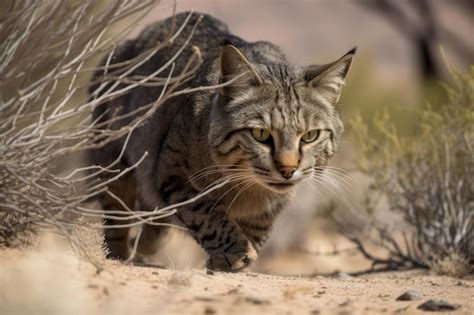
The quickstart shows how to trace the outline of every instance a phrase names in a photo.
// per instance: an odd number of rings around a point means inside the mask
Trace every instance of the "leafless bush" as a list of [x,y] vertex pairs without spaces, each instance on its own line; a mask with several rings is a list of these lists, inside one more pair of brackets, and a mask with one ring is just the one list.
[[387,197],[390,209],[402,215],[403,220],[408,229],[399,233],[379,223],[371,224],[376,232],[377,244],[389,252],[388,258],[379,258],[366,248],[360,237],[350,236],[361,252],[376,265],[386,270],[420,267],[429,268],[437,272],[458,276],[469,273],[474,263],[474,89],[474,66],[467,74],[451,70],[454,82],[445,88],[447,92],[447,100],[435,110],[429,107],[419,112],[419,128],[416,134],[406,137],[401,136],[386,114],[378,117],[374,121],[375,128],[370,132],[360,118],[353,122],[364,157],[361,168],[374,178],[374,191]]
[[[124,150],[133,131],[144,123],[157,107],[171,97],[196,90],[178,90],[179,85],[193,75],[201,63],[200,52],[197,47],[187,47],[193,31],[175,56],[171,58],[165,66],[150,75],[137,78],[128,76],[163,47],[171,44],[181,33],[190,17],[170,31],[168,39],[131,60],[113,64],[111,60],[117,44],[137,22],[160,1],[150,0],[117,0],[106,6],[94,0],[73,1],[4,1],[0,6],[0,83],[1,87],[0,120],[0,245],[12,246],[18,242],[25,243],[26,237],[22,237],[41,229],[52,229],[69,238],[73,246],[80,254],[93,261],[96,254],[87,252],[81,243],[84,226],[88,228],[101,229],[103,220],[112,214],[87,207],[83,202],[102,193],[108,193],[107,184],[133,170],[136,165],[124,170],[119,170],[115,162],[104,168],[94,165],[86,165],[59,172],[60,161],[71,159],[79,152],[104,145],[121,137],[125,138]],[[115,130],[105,128],[111,121],[97,123],[90,120],[92,110],[112,99],[143,85],[164,87],[162,95],[153,102],[140,108],[136,117],[125,127]],[[130,226],[139,225],[173,213],[178,205],[173,205],[168,208],[134,212],[119,210],[113,213],[125,220],[134,219]],[[193,53],[184,69],[178,73],[174,73],[174,60],[186,49],[192,49]],[[99,70],[104,72],[99,82],[95,82],[97,94],[87,100],[86,96],[91,74]],[[100,181],[99,176],[104,173],[114,174],[110,180]],[[94,66],[104,55],[106,62],[102,67]],[[116,116],[113,120],[124,119]]]

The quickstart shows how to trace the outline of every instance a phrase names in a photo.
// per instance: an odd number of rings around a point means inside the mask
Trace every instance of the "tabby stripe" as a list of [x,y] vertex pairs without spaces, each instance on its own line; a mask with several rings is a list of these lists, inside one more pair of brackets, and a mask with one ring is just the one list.
[[235,162],[234,161],[234,166],[238,166],[242,164],[243,161],[244,163],[245,159],[244,158],[240,158],[240,159]]
[[196,233],[198,233],[201,228],[202,224],[201,222],[201,224],[194,222],[190,223],[192,224],[186,224],[187,227],[191,230]]
[[225,244],[220,244],[216,246],[212,247],[206,247],[206,250],[209,251],[214,251],[220,249],[221,249],[221,252],[225,252],[229,249],[235,245],[236,241],[234,241],[230,243],[226,242],[223,243]]
[[180,154],[183,152],[175,148],[168,144],[166,147],[166,149],[167,149],[172,152],[175,153]]
[[253,168],[264,172],[271,172],[271,170],[261,167],[255,166],[253,166]]
[[225,137],[217,144],[212,147],[216,148],[219,147],[221,145],[225,142],[229,140],[231,138],[236,134],[242,131],[244,129],[237,129],[232,131],[231,131],[225,135]]
[[192,211],[195,211],[193,212],[200,210],[204,205],[205,207],[206,203],[202,201],[199,202],[192,207]]
[[172,194],[177,191],[179,190],[179,184],[180,180],[179,177],[175,176],[171,176],[162,184],[161,193],[164,201],[167,202],[170,200]]
[[255,231],[266,232],[270,228],[271,224],[267,225],[250,224],[244,223],[245,224],[238,223],[244,230],[246,229],[250,229]]
[[226,156],[230,155],[234,152],[240,149],[239,143],[236,143],[236,144],[224,152],[221,150],[218,151],[218,153],[222,156]]
[[298,117],[301,110],[302,107],[300,97],[295,88],[293,88],[293,90],[295,97],[297,101],[296,112]]

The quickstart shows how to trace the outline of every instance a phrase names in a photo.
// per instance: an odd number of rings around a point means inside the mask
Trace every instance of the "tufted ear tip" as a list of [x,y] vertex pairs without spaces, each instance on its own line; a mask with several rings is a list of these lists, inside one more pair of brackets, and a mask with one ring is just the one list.
[[232,44],[227,43],[222,48],[220,55],[220,82],[223,83],[234,80],[232,83],[225,88],[220,90],[222,92],[243,89],[255,84],[256,85],[262,84],[262,80],[255,67],[244,54],[244,53]]
[[355,55],[357,51],[358,47],[357,49],[357,46],[353,47],[350,51],[347,52],[345,56],[351,55]]
[[344,84],[345,79],[351,67],[357,48],[358,47],[354,47],[336,61],[322,66],[310,66],[305,73],[305,78],[308,82],[308,86],[312,87],[330,103],[335,105],[338,101],[340,97],[342,87]]

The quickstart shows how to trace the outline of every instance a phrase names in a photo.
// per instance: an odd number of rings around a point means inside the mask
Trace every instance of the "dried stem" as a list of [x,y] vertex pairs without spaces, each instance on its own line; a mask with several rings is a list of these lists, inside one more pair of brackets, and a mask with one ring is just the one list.
[[[137,75],[133,72],[166,46],[173,45],[191,20],[192,12],[181,25],[174,24],[167,39],[130,60],[114,63],[112,58],[118,44],[145,14],[160,2],[155,0],[117,0],[102,9],[96,1],[86,0],[75,2],[62,1],[50,2],[9,0],[0,15],[0,245],[11,245],[20,232],[42,229],[53,230],[68,238],[77,252],[88,259],[92,259],[82,245],[74,228],[85,225],[93,229],[131,227],[145,224],[160,224],[156,220],[173,214],[177,208],[193,202],[225,184],[224,182],[209,188],[191,199],[161,209],[133,211],[107,188],[110,183],[132,171],[146,158],[147,152],[133,165],[125,169],[119,169],[118,164],[135,129],[143,125],[164,102],[178,95],[221,87],[209,86],[182,90],[181,85],[193,76],[203,61],[198,47],[188,47],[199,21],[194,24],[176,53],[161,67],[149,75]],[[127,114],[119,115],[105,121],[91,121],[91,113],[98,107],[114,98],[119,97],[143,86],[158,86],[162,88],[162,94],[151,103]],[[72,164],[62,168],[63,162],[72,159],[85,150],[102,146],[120,138],[124,139],[122,151],[110,165],[105,166]],[[104,211],[90,208],[85,202],[105,193],[116,199],[123,209]],[[192,49],[192,54],[180,73],[175,73],[175,62],[185,49]],[[131,122],[120,129],[108,128],[113,122],[132,117]],[[105,219],[125,220],[123,225],[105,226],[100,222]],[[98,70],[103,73],[99,80],[90,81],[90,75]],[[84,99],[90,85],[95,87],[91,98]],[[105,55],[105,64],[96,67],[97,58]],[[116,29],[120,21],[126,21],[126,26]],[[104,173],[108,180],[99,180]]]

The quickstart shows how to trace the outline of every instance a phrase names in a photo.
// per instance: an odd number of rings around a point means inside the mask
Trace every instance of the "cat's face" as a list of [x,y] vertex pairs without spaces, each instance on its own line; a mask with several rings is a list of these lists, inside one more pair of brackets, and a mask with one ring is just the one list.
[[[232,77],[237,77],[222,93],[213,108],[210,138],[214,159],[217,165],[221,165],[225,175],[232,179],[256,183],[272,191],[285,192],[296,185],[317,175],[325,166],[337,147],[337,141],[344,128],[335,107],[343,80],[349,68],[353,56],[352,52],[333,64],[322,67],[303,68],[284,65],[252,65],[245,59],[230,60],[230,65],[221,65],[223,73],[235,71]],[[223,56],[228,59],[233,57],[242,58],[238,51],[230,51],[231,56]],[[252,67],[238,78],[243,69],[234,67]]]

